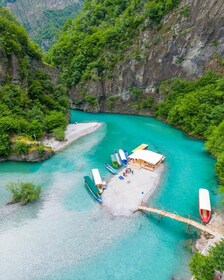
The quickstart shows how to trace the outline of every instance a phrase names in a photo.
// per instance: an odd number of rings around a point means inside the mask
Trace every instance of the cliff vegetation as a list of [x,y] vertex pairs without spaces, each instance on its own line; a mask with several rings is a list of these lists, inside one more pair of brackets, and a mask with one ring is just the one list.
[[0,99],[0,158],[9,158],[13,155],[25,155],[36,152],[41,157],[50,152],[39,142],[46,133],[53,133],[57,128],[65,129],[68,121],[69,104],[65,88],[60,84],[55,83],[54,79],[56,74],[52,74],[53,69],[43,64],[41,57],[41,52],[38,48],[28,37],[24,29],[17,22],[11,14],[5,8],[0,8]]
[[107,70],[107,75],[113,69],[117,62],[121,60],[125,51],[130,45],[134,36],[138,35],[140,31],[157,23],[157,25],[165,14],[178,4],[179,0],[156,0],[150,1],[136,0],[126,1],[118,0],[114,1],[104,0],[89,0],[85,2],[83,10],[72,22],[67,23],[56,42],[50,50],[48,54],[48,61],[59,68],[64,79],[69,87],[73,86],[82,81],[92,78],[101,79]]
[[33,0],[0,0],[0,7],[5,7],[11,11],[20,23],[26,30],[31,38],[38,44],[46,51],[51,45],[55,39],[57,31],[62,28],[64,24],[68,19],[73,18],[76,14],[82,7],[84,0],[70,0],[58,1],[50,0],[46,1],[42,0],[37,1]]
[[221,190],[224,190],[224,75],[210,71],[200,78],[193,81],[181,80],[176,78],[162,83],[159,89],[160,95],[164,98],[155,107],[155,116],[164,120],[168,123],[182,129],[189,135],[206,140],[205,146],[212,156],[217,157],[216,170],[221,186]]

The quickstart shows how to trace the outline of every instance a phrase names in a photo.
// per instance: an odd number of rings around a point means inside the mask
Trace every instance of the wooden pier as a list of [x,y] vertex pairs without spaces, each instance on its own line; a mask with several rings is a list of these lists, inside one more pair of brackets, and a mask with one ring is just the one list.
[[174,220],[176,220],[183,223],[186,223],[188,226],[191,225],[197,228],[214,236],[219,235],[224,235],[224,230],[210,225],[204,225],[198,222],[192,220],[188,218],[185,218],[181,216],[171,213],[166,211],[148,207],[144,206],[139,206],[137,210],[145,211],[148,212],[152,213],[156,213],[160,216],[164,216]]

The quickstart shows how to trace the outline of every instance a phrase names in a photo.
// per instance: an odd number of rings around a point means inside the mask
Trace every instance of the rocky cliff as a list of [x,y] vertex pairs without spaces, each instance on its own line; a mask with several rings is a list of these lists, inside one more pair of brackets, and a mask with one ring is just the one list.
[[84,0],[47,0],[49,1],[41,0],[37,1],[33,0],[19,0],[13,1],[0,1],[0,6],[3,5],[12,12],[17,19],[26,29],[28,33],[34,41],[38,43],[43,49],[47,49],[51,45],[54,40],[55,35],[57,30],[61,28],[68,18],[74,17],[77,12],[81,9]]
[[[224,9],[223,0],[182,0],[177,8],[165,16],[159,25],[152,28],[148,28],[140,32],[139,36],[135,37],[132,45],[126,52],[123,59],[118,62],[111,74],[105,73],[104,78],[99,77],[97,71],[91,74],[93,78],[78,84],[70,89],[70,97],[72,98],[74,107],[82,110],[98,112],[100,111],[151,115],[150,106],[161,98],[156,89],[161,81],[176,77],[191,79],[201,75],[207,69],[211,68],[216,70],[222,66],[221,59],[224,53]],[[91,99],[85,99],[86,96],[91,96]],[[144,101],[143,107],[142,100]]]
[[44,136],[53,133],[56,128],[55,136],[58,132],[63,134],[68,121],[67,117],[69,114],[69,104],[66,89],[59,82],[59,75],[58,70],[44,63],[40,49],[30,40],[24,29],[18,23],[6,8],[0,8],[0,160],[7,159],[14,160],[39,161],[52,155],[53,151],[44,146],[41,142]]

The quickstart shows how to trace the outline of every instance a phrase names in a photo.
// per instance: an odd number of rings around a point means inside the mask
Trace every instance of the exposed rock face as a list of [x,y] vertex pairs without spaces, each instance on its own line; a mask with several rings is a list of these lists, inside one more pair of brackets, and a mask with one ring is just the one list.
[[26,155],[25,154],[19,155],[10,155],[7,159],[7,160],[14,161],[20,161],[35,162],[39,162],[47,159],[51,157],[54,153],[52,150],[45,150],[45,153],[41,155],[37,152],[39,151],[34,151]]
[[[3,46],[0,46],[0,86],[6,83],[9,83],[21,85],[25,87],[26,87],[27,83],[27,77],[29,76],[25,76],[21,75],[21,64],[19,60],[15,54],[11,54],[13,55],[7,57],[5,50]],[[50,75],[52,81],[55,85],[58,84],[59,80],[59,71],[55,68],[43,63],[40,59],[35,59],[28,56],[27,57],[29,64],[29,71],[30,73],[38,69],[42,70],[46,72]]]
[[[146,115],[151,115],[150,109],[139,106],[139,100],[146,100],[151,96],[156,103],[160,98],[156,90],[157,86],[164,80],[174,77],[179,77],[191,79],[201,75],[205,70],[218,65],[217,62],[224,53],[224,9],[223,0],[182,0],[178,8],[164,18],[160,30],[153,29],[142,32],[124,56],[124,60],[119,62],[113,71],[112,78],[108,78],[91,80],[81,83],[70,89],[70,97],[73,99],[73,107],[87,111],[98,111],[141,114]],[[96,96],[96,102],[95,106],[86,101],[85,96],[92,96]],[[139,51],[139,56],[130,55],[137,50]],[[134,92],[138,94],[137,98]]]

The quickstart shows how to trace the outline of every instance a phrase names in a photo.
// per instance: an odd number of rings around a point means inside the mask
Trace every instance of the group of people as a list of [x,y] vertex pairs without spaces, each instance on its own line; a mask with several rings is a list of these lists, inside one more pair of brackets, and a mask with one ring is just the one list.
[[130,168],[126,168],[125,171],[124,173],[123,171],[123,176],[125,176],[125,177],[129,174],[131,173],[133,176],[134,171]]

